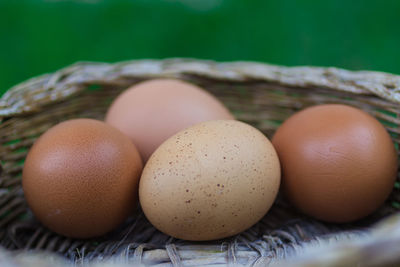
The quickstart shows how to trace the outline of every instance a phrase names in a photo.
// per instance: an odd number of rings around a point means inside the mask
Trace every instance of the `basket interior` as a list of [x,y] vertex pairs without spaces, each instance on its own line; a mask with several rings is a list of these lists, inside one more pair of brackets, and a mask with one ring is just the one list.
[[[364,229],[376,221],[400,209],[400,189],[399,176],[392,193],[383,206],[369,217],[352,224],[327,224],[309,218],[299,213],[280,195],[270,212],[257,224],[243,233],[234,237],[210,242],[190,242],[171,238],[159,232],[151,226],[139,209],[118,229],[103,237],[87,240],[78,240],[66,238],[49,231],[38,223],[30,212],[24,199],[21,184],[22,170],[26,154],[35,140],[50,127],[64,120],[80,117],[93,118],[102,120],[107,109],[113,99],[128,86],[108,85],[100,82],[85,84],[83,90],[65,100],[52,102],[41,108],[22,115],[3,118],[0,124],[0,156],[2,169],[0,176],[0,244],[9,250],[26,249],[38,249],[56,252],[74,261],[88,260],[115,255],[122,255],[134,259],[140,254],[140,260],[146,263],[160,263],[170,261],[179,250],[180,258],[190,259],[194,250],[204,249],[204,254],[209,256],[216,252],[223,250],[229,251],[232,246],[242,251],[247,259],[269,251],[275,256],[281,251],[289,254],[291,245],[306,242],[316,237],[348,230]],[[208,90],[218,98],[230,109],[237,119],[253,125],[271,138],[274,132],[285,119],[295,112],[309,106],[324,103],[342,103],[361,108],[375,117],[383,124],[390,134],[398,151],[399,139],[398,118],[400,110],[398,105],[372,95],[356,94],[324,88],[302,87],[290,87],[264,81],[230,82],[193,75],[185,75],[180,78],[197,84]],[[136,79],[128,83],[133,84],[140,81]]]

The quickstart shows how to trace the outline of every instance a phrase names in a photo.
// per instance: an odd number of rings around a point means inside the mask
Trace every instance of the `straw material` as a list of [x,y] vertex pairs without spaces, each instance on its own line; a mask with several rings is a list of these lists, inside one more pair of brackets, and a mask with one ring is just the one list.
[[[323,223],[301,215],[280,196],[269,213],[258,223],[243,233],[227,239],[209,242],[192,242],[174,239],[161,233],[152,227],[139,209],[120,228],[105,236],[89,240],[75,240],[60,236],[46,229],[36,221],[26,205],[21,187],[21,173],[25,156],[36,138],[50,127],[69,118],[86,117],[102,119],[111,101],[126,88],[142,80],[161,77],[178,78],[200,85],[224,102],[237,119],[250,123],[271,137],[282,121],[295,112],[308,106],[323,103],[341,103],[359,107],[379,119],[389,132],[397,147],[399,142],[400,76],[383,73],[366,71],[356,72],[333,68],[303,67],[285,67],[249,62],[218,63],[210,61],[183,59],[145,60],[123,62],[114,64],[96,63],[78,63],[56,72],[31,79],[10,89],[0,100],[0,266],[42,266],[67,265],[71,262],[96,266],[150,265],[155,266],[218,266],[222,265],[285,266],[305,266],[314,265],[335,266],[379,266],[400,263],[400,216],[394,214],[400,209],[400,186],[399,179],[385,205],[369,217],[353,224],[338,225]],[[384,218],[383,223],[374,224]]]

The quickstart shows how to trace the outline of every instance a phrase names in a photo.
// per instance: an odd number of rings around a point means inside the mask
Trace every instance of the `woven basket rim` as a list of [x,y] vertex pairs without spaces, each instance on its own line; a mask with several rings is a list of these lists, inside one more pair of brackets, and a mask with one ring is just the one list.
[[[277,83],[284,86],[309,87],[317,87],[324,88],[357,94],[372,94],[391,102],[400,104],[400,75],[391,74],[377,71],[354,71],[333,67],[321,67],[297,66],[289,67],[249,61],[219,62],[208,60],[200,60],[184,58],[173,58],[161,60],[151,59],[125,61],[114,63],[93,62],[87,61],[78,62],[54,72],[45,74],[29,79],[10,88],[0,99],[0,118],[29,112],[38,108],[44,104],[44,96],[35,95],[36,105],[27,105],[27,101],[20,97],[16,97],[17,93],[29,91],[29,87],[34,87],[38,84],[45,84],[44,91],[52,92],[52,97],[61,100],[79,92],[79,87],[68,88],[68,82],[76,83],[76,80],[62,81],[64,76],[81,72],[85,74],[96,69],[99,75],[85,79],[86,81],[95,83],[99,77],[107,77],[111,85],[117,77],[113,77],[113,73],[117,70],[132,78],[136,77],[139,79],[157,77],[181,78],[186,75],[200,75],[211,79],[235,82],[262,82]],[[57,88],[50,90],[57,83],[61,83],[64,91],[62,95]],[[74,76],[75,80],[80,78]]]

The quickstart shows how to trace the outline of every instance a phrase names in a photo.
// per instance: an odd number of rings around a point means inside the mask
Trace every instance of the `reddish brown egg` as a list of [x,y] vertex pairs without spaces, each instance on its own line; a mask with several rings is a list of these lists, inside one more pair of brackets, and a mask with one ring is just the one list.
[[142,168],[142,164],[139,153],[130,139],[116,129],[102,122],[90,119],[77,119],[61,123],[53,127],[43,134],[35,143],[29,152],[24,165],[22,181],[25,197],[34,214],[45,226],[58,233],[69,237],[80,238],[88,238],[104,234],[121,224],[137,205],[138,197],[138,183]]
[[397,171],[397,154],[393,142],[384,127],[374,118],[361,110],[345,105],[332,104],[311,107],[297,113],[283,123],[274,136],[272,141],[280,158],[283,174],[282,178],[284,191],[293,204],[303,212],[318,219],[331,222],[350,222],[361,218],[371,213],[383,204],[393,188]]
[[224,105],[210,94],[197,86],[183,81],[170,79],[156,79],[137,84],[123,92],[112,104],[108,111],[105,121],[109,124],[117,128],[130,137],[137,147],[145,162],[161,143],[173,135],[181,130],[197,123],[211,120],[224,119],[233,119],[233,117]]

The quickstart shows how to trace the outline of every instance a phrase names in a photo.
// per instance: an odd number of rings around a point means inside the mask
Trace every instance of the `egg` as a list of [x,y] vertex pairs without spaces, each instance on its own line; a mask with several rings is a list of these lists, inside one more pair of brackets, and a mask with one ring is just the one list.
[[278,157],[271,143],[260,131],[249,125],[242,122],[231,120],[217,120],[200,123],[181,131],[164,142],[152,155],[144,168],[139,187],[139,198],[144,214],[155,227],[161,231],[176,238],[198,241],[220,239],[240,233],[253,225],[267,213],[276,198],[280,183],[280,166]]
[[132,141],[136,144],[145,163],[149,157],[162,142],[179,131],[197,123],[210,120],[225,119],[233,119],[233,117],[226,107],[213,96],[204,90],[197,86],[183,81],[171,79],[155,79],[140,83],[129,88],[120,95],[115,100],[111,105],[106,115],[105,122],[117,128],[130,137]]
[[381,206],[390,193],[395,183],[397,171],[397,152],[389,135],[383,126],[376,119],[365,112],[353,107],[337,104],[327,104],[308,108],[293,115],[280,126],[272,140],[281,161],[283,190],[294,205],[304,213],[324,221],[341,223],[354,221],[368,215]]
[[26,201],[36,217],[48,228],[62,235],[75,238],[89,238],[104,234],[121,224],[137,205],[138,197],[138,183],[142,168],[142,161],[136,148],[129,138],[116,129],[100,121],[89,119],[75,119],[60,123],[46,131],[34,144],[28,154],[24,165],[22,183]]

